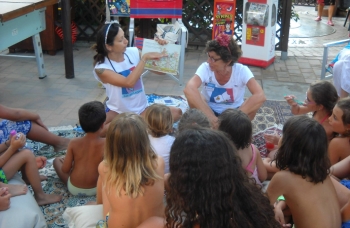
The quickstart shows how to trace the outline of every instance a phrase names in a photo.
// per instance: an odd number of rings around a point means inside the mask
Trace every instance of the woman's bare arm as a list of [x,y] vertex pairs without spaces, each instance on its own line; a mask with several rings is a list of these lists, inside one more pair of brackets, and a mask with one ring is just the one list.
[[251,78],[246,85],[250,92],[251,92],[252,96],[251,96],[245,100],[245,102],[241,105],[240,110],[241,110],[249,116],[250,116],[254,113],[254,117],[257,111],[262,105],[266,100],[266,96],[265,96],[264,92],[261,87],[254,78]]

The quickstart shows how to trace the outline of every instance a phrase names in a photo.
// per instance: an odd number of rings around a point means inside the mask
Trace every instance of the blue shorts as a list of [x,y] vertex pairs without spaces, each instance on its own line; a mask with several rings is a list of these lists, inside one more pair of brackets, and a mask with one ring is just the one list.
[[6,120],[4,120],[0,122],[0,144],[4,143],[9,138],[11,130],[16,130],[16,132],[20,132],[24,134],[25,135],[27,135],[31,129],[32,123],[31,125],[31,121],[27,120],[23,121],[17,121],[17,122]]
[[350,221],[346,221],[348,222],[343,222],[341,228],[350,228]]
[[349,189],[350,189],[350,180],[341,180],[340,183]]

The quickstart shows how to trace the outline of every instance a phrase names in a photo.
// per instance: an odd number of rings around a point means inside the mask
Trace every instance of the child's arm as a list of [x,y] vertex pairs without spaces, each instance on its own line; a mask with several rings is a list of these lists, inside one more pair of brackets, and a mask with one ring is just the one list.
[[344,222],[346,222],[350,220],[350,202],[348,201],[341,210],[341,215],[343,223]]
[[297,104],[295,100],[295,96],[291,95],[289,95],[284,97],[287,102],[291,107],[291,111],[293,115],[299,115],[308,113],[312,111],[308,106],[301,106]]
[[275,173],[279,171],[280,171],[276,166],[276,162],[271,160],[271,158],[264,158],[263,163],[267,171],[267,172],[271,173]]
[[253,145],[255,153],[256,153],[256,165],[257,169],[258,177],[261,182],[265,181],[267,177],[267,171],[263,162],[259,151],[255,146],[256,145]]
[[347,157],[341,161],[331,166],[330,170],[331,174],[340,179],[345,179],[343,178],[349,177],[350,171],[350,156]]
[[3,167],[5,164],[18,149],[23,147],[25,145],[26,139],[25,135],[21,134],[20,135],[20,136],[17,140],[16,137],[12,137],[10,141],[10,145],[8,149],[3,153],[0,156],[0,167]]
[[103,187],[104,182],[105,180],[106,170],[105,161],[103,161],[99,164],[98,168],[99,176],[97,184],[97,190],[96,203],[99,204],[103,204],[103,208],[104,214],[103,214],[105,217],[110,210],[110,205],[109,201],[105,199],[106,192],[104,192],[106,187]]
[[[339,162],[341,152],[345,150],[346,152],[346,148],[344,148],[344,145],[341,139],[343,138],[333,138],[330,142],[328,148],[328,156],[330,160],[331,165],[333,165]],[[348,141],[347,142],[348,144]]]
[[73,148],[72,144],[74,143],[73,139],[69,144],[67,150],[66,157],[65,155],[61,170],[64,173],[70,173],[72,168],[72,164],[74,160],[74,156],[72,146]]
[[[285,222],[283,210],[287,208],[287,204],[286,204],[284,199],[282,200],[278,200],[274,207],[275,218],[281,225],[285,224]],[[281,197],[280,195],[279,199]]]
[[0,106],[0,118],[9,120],[13,121],[17,121],[30,120],[37,123],[39,125],[48,130],[46,126],[43,123],[39,115],[35,113],[25,110],[26,109],[11,108],[1,105]]
[[270,205],[274,205],[278,198],[280,196],[285,194],[285,190],[286,186],[284,179],[284,173],[285,172],[282,171],[278,172],[274,175],[269,184],[266,192],[270,201]]

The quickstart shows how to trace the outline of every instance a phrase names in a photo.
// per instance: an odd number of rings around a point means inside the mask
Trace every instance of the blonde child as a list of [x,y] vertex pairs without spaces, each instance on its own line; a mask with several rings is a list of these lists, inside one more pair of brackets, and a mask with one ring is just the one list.
[[339,100],[335,107],[334,107],[332,116],[329,118],[329,122],[332,128],[332,130],[338,134],[335,138],[331,140],[328,150],[328,154],[332,165],[342,160],[350,155],[350,102],[350,98],[344,98]]
[[108,227],[122,227],[129,228],[136,227],[149,218],[153,216],[164,217],[164,211],[163,197],[164,193],[164,183],[163,179],[164,173],[164,160],[154,152],[151,148],[147,132],[147,128],[143,119],[138,115],[130,113],[123,113],[118,115],[110,124],[107,132],[104,159],[99,166],[99,174],[97,194],[97,204],[103,204],[103,215],[108,216],[107,223]]
[[247,172],[249,177],[255,179],[256,184],[260,185],[267,177],[267,172],[262,160],[260,154],[259,150],[252,144],[252,124],[247,114],[237,109],[226,109],[219,117],[219,130],[227,133],[238,150],[238,154],[242,161],[242,166]]
[[[274,205],[279,197],[283,194],[286,206],[290,211],[296,227],[300,228],[307,227],[340,227],[341,223],[340,207],[335,189],[329,175],[330,162],[327,156],[327,136],[321,125],[315,120],[305,116],[296,116],[288,119],[283,128],[283,135],[280,148],[276,156],[276,167],[281,170],[274,175],[267,189],[267,194],[270,200],[271,205]],[[275,213],[280,215],[284,213],[278,213],[279,208],[275,207]],[[284,218],[277,218],[281,223],[283,225]]]
[[148,130],[150,142],[152,147],[157,155],[162,157],[165,163],[165,174],[169,173],[169,162],[170,150],[173,143],[176,138],[168,134],[173,131],[173,120],[170,108],[165,105],[161,104],[154,104],[146,109],[145,116],[145,120],[148,126]]
[[82,137],[72,139],[68,147],[67,152],[65,157],[55,158],[53,165],[59,177],[68,188],[69,192],[73,195],[85,195],[89,196],[96,195],[96,189],[98,176],[98,165],[103,159],[103,155],[105,143],[105,138],[100,137],[101,132],[103,129],[106,118],[106,114],[102,103],[97,101],[92,101],[81,106],[78,112],[80,125],[86,134]]

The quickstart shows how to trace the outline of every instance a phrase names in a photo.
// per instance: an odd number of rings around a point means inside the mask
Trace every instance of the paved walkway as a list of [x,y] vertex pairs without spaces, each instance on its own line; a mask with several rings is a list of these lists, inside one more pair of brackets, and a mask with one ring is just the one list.
[[[77,114],[78,108],[87,101],[104,99],[105,90],[99,87],[92,75],[92,59],[94,52],[90,49],[91,43],[78,42],[75,46],[74,57],[75,79],[65,79],[63,51],[59,51],[55,56],[45,55],[44,60],[48,77],[39,81],[35,60],[10,57],[0,57],[0,103],[9,107],[24,108],[38,113],[48,127],[67,125],[75,125],[78,119]],[[327,36],[306,38],[290,38],[288,54],[289,58],[284,61],[280,60],[280,52],[276,52],[276,61],[266,69],[255,67],[249,67],[263,88],[269,99],[283,99],[284,94],[295,94],[302,99],[309,84],[320,78],[323,50],[322,43],[345,39],[348,37],[347,29],[343,27],[344,18],[334,18],[335,32]],[[149,73],[144,79],[146,93],[182,95],[183,88],[170,78]],[[189,47],[186,51],[184,77],[186,83],[194,74],[198,66],[207,59],[203,50],[193,50]],[[301,22],[313,20],[316,14],[313,7],[295,7],[300,16]],[[342,47],[333,47],[330,51],[329,59],[333,59]],[[323,21],[313,23],[327,23],[326,17]],[[3,53],[7,53],[6,49]]]

